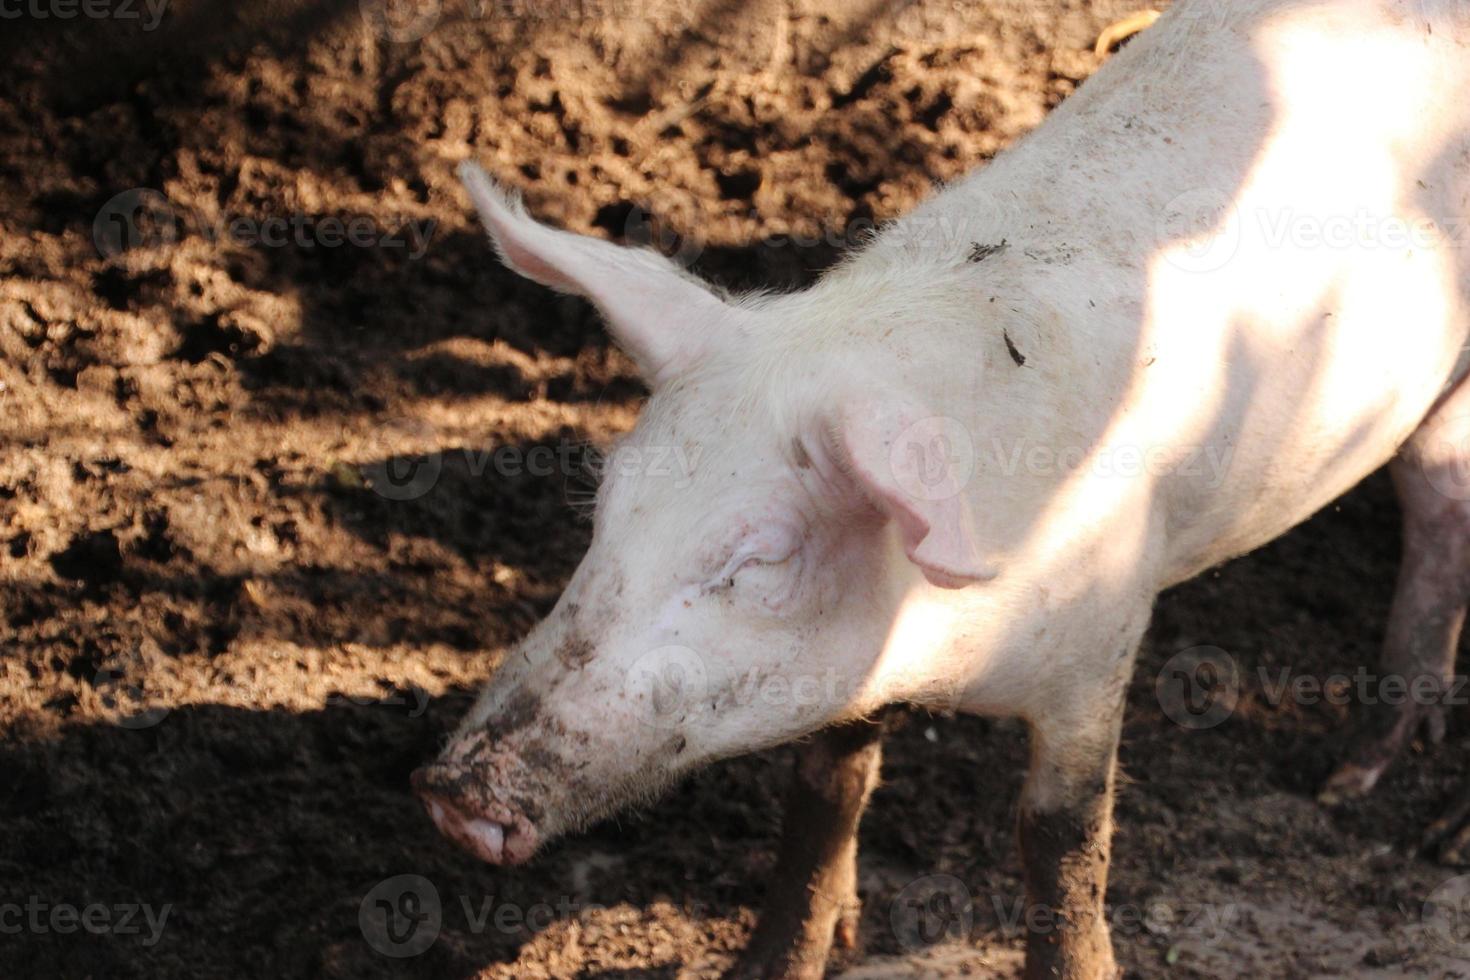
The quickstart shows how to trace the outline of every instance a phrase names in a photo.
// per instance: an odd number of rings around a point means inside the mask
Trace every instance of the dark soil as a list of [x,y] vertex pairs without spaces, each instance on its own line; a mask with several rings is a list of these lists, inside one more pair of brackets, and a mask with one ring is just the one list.
[[[590,307],[514,278],[494,262],[451,172],[472,155],[558,226],[620,238],[653,230],[709,277],[732,286],[797,287],[835,260],[846,231],[896,215],[1025,133],[1097,66],[1091,39],[1128,4],[1054,0],[1034,5],[756,0],[443,4],[441,21],[420,41],[390,42],[351,3],[242,3],[219,9],[180,0],[151,34],[126,21],[7,22],[0,94],[0,955],[2,977],[666,977],[715,975],[748,933],[774,853],[786,752],[733,761],[691,779],[659,805],[558,844],[521,870],[479,867],[436,835],[408,790],[408,772],[431,754],[504,650],[549,608],[586,545],[584,450],[630,427],[643,394],[629,361],[609,346]],[[1470,975],[1467,953],[1421,923],[1424,900],[1453,873],[1415,854],[1420,831],[1470,775],[1470,716],[1457,707],[1446,743],[1409,757],[1366,802],[1327,811],[1312,800],[1352,728],[1349,708],[1267,698],[1278,671],[1320,677],[1373,664],[1396,571],[1397,517],[1388,481],[1378,476],[1284,540],[1164,596],[1142,658],[1126,732],[1111,903],[1152,914],[1115,928],[1121,961],[1140,977]],[[1027,752],[1021,728],[982,720],[915,717],[890,740],[883,785],[862,828],[867,975],[1013,975],[1021,941],[1003,915],[1020,894],[1014,806]],[[1242,703],[1224,724],[1191,732],[1166,719],[1154,690],[1160,667],[1177,651],[1207,643],[1230,652],[1242,668]],[[360,925],[380,881],[404,873],[431,881],[443,912],[438,941],[413,958],[381,955]],[[931,874],[956,875],[970,894],[968,941],[937,951],[914,950],[890,913]],[[162,934],[61,928],[49,915],[12,933],[5,905],[169,907]],[[570,459],[550,477],[508,464],[541,446]],[[333,222],[362,228],[372,244],[331,244]],[[409,500],[393,489],[422,476],[433,488]],[[295,219],[285,240],[270,236],[271,219]]]

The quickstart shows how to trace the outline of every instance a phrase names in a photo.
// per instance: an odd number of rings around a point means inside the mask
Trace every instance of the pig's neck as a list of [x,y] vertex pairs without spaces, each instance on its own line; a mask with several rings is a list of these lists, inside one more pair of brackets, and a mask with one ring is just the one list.
[[791,390],[802,387],[795,375],[825,377],[813,397],[890,392],[895,399],[960,422],[970,435],[976,467],[964,491],[989,559],[1002,570],[997,581],[961,590],[932,589],[906,564],[896,543],[893,551],[893,628],[872,677],[874,700],[933,701],[935,691],[1000,699],[986,709],[1000,710],[1009,690],[1008,669],[1030,657],[1085,647],[1103,610],[1126,610],[1128,621],[1145,614],[1159,575],[1160,550],[1149,479],[1113,478],[1095,462],[1126,434],[1116,418],[1147,355],[1136,350],[1136,311],[1115,270],[1079,255],[1060,262],[1039,237],[988,230],[969,225],[978,244],[1006,242],[1003,248],[950,250],[951,260],[903,241],[880,240],[803,298],[804,358],[790,358]]

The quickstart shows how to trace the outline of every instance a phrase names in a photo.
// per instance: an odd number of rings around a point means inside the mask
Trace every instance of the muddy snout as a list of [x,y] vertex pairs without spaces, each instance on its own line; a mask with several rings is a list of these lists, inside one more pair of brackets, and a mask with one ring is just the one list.
[[523,863],[533,855],[539,843],[537,830],[526,815],[517,808],[499,799],[491,784],[490,774],[481,767],[442,758],[413,772],[411,779],[412,788],[440,832],[471,853],[491,864],[510,865]]

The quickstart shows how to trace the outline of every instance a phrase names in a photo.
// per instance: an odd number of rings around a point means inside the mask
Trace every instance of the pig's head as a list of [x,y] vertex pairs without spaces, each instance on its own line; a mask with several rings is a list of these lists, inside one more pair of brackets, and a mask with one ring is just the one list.
[[899,700],[923,700],[922,672],[882,666],[899,603],[911,588],[958,587],[991,575],[977,551],[959,488],[942,485],[954,475],[915,472],[926,461],[900,447],[900,435],[923,419],[922,410],[884,391],[883,379],[858,368],[860,351],[825,349],[809,335],[837,336],[797,302],[726,298],[652,254],[538,225],[471,164],[460,173],[504,263],[536,282],[590,299],[648,380],[653,393],[632,433],[608,457],[589,551],[551,614],[510,653],[439,759],[414,774],[414,786],[440,830],[489,862],[520,863],[547,839],[651,795],[680,773],[712,760],[777,744]]

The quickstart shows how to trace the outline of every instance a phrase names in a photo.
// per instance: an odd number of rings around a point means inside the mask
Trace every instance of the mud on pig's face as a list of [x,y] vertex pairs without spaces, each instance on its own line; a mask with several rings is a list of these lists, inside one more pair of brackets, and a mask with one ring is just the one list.
[[896,441],[923,409],[881,394],[857,369],[792,343],[791,309],[777,315],[766,301],[732,301],[691,279],[660,256],[540,226],[471,165],[461,174],[505,264],[540,283],[591,299],[654,391],[633,431],[608,457],[589,550],[552,613],[507,655],[440,758],[414,774],[414,786],[439,829],[477,855],[494,863],[523,862],[547,839],[643,799],[695,765],[779,743],[875,710],[891,699],[923,699],[888,682],[923,671],[876,671],[904,594],[915,585],[953,589],[989,576],[965,530],[957,493],[907,492],[923,474],[903,470],[917,457]]
[[651,795],[686,770],[712,760],[773,745],[866,709],[862,687],[871,656],[882,646],[882,584],[861,552],[880,544],[882,525],[840,522],[812,502],[801,477],[816,468],[799,444],[692,424],[700,415],[686,404],[666,412],[660,394],[629,441],[610,455],[615,462],[602,487],[591,548],[552,613],[506,657],[438,761],[415,774],[415,786],[440,830],[482,858],[495,863],[523,862],[544,840]]

